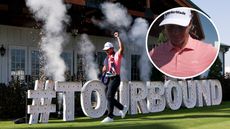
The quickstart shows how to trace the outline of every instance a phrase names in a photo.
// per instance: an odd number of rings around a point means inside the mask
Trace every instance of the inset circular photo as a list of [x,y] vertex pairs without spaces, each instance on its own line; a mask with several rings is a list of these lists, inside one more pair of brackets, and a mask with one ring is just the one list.
[[160,71],[166,75],[173,78],[184,79],[191,78],[199,75],[203,73],[209,69],[214,62],[217,56],[218,56],[220,44],[219,35],[215,25],[207,15],[202,12],[192,8],[182,7],[178,7],[166,11],[157,17],[152,23],[149,28],[146,38],[146,49],[150,60],[155,67]]

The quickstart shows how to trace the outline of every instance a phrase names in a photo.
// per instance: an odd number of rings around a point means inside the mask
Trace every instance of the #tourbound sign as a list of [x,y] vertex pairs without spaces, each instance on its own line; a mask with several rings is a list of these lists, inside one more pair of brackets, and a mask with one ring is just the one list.
[[[154,82],[126,81],[122,81],[120,85],[118,95],[119,101],[129,107],[128,114],[134,115],[140,113],[148,113],[161,112],[167,107],[173,110],[176,110],[183,106],[187,108],[201,107],[205,106],[218,105],[222,102],[222,88],[220,82],[217,80],[201,80],[179,81],[175,81],[169,80],[164,83],[162,82]],[[48,79],[45,83],[37,80],[35,83],[35,87],[34,90],[28,90],[28,98],[32,99],[32,105],[28,105],[28,109],[27,113],[30,114],[29,124],[38,123],[38,119],[42,123],[47,123],[49,119],[49,114],[56,111],[56,105],[51,103],[52,102],[52,98],[56,98],[56,92],[63,92],[63,121],[72,121],[74,120],[75,92],[81,92],[81,97],[80,95],[81,102],[80,104],[85,115],[92,118],[97,118],[101,117],[105,113],[107,105],[107,101],[105,95],[105,85],[98,80],[92,80],[87,82],[82,86],[82,82],[54,82]],[[96,105],[92,105],[92,101],[91,97],[93,92],[96,93]],[[114,114],[119,115],[118,111],[115,107]]]

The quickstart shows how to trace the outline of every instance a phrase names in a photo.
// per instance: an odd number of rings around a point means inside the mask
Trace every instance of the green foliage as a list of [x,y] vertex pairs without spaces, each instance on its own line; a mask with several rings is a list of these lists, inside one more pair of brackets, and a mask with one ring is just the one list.
[[27,90],[26,85],[19,83],[21,82],[17,79],[18,80],[12,80],[9,84],[9,86],[4,85],[0,86],[0,118],[17,118],[25,116],[26,110],[26,92]]
[[149,80],[154,81],[164,81],[164,74],[160,72],[157,68],[153,67],[152,68],[151,79]]
[[217,58],[211,67],[209,73],[208,74],[208,78],[214,79],[218,79],[222,78],[222,72],[221,74],[222,70],[222,64],[218,56]]
[[223,99],[222,100],[226,101],[230,101],[230,93],[229,95],[230,89],[230,77],[229,79],[225,79],[224,78],[220,79],[220,80],[222,88]]
[[161,44],[162,43],[166,42],[167,41],[167,37],[163,31],[159,34],[157,41],[157,43]]

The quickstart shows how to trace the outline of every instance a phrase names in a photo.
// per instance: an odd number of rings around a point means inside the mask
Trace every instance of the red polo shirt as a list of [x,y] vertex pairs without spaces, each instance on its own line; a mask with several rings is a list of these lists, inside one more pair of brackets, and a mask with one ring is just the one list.
[[198,40],[193,39],[189,35],[188,42],[184,48],[180,49],[176,48],[169,42],[167,42],[150,51],[150,55],[154,64],[164,72],[170,75],[178,77],[188,77],[193,76],[204,71],[213,61],[214,60],[217,53],[217,49],[210,44],[204,43]]
[[121,64],[122,56],[118,51],[113,55],[109,55],[108,58],[107,57],[104,61],[104,65],[108,66],[108,67],[109,72],[111,68],[111,64],[114,63],[115,67],[115,73],[119,75],[120,75],[120,70]]

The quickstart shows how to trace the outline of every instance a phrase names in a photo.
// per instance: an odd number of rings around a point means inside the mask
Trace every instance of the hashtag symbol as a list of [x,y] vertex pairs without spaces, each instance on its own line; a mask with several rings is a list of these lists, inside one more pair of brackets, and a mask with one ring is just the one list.
[[[45,86],[44,85],[42,81],[36,80],[34,90],[28,90],[28,98],[32,99],[32,105],[28,105],[28,108],[27,113],[30,114],[29,124],[33,124],[38,123],[38,118],[40,123],[47,123],[49,119],[49,116],[50,112],[56,112],[56,105],[52,104],[51,105],[52,98],[54,98],[56,97],[56,93],[54,89],[54,82],[49,80],[46,81]],[[40,116],[40,120],[39,118]]]

